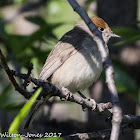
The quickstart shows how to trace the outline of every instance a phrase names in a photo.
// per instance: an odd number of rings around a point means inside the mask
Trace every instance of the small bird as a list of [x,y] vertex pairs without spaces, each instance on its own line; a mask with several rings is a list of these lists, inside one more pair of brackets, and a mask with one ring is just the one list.
[[[98,43],[95,39],[93,35],[84,21],[80,21],[72,30],[68,32],[60,39],[51,52],[48,57],[43,67],[39,76],[40,81],[48,81],[52,83],[59,88],[65,87],[66,88],[73,93],[84,89],[87,88],[93,84],[99,77],[102,71],[102,60],[100,52],[97,45]],[[113,33],[106,22],[102,19],[94,16],[95,17],[91,17],[92,22],[98,27],[98,29],[102,34],[103,39],[105,43],[106,52],[107,50],[108,52],[108,48],[107,44],[110,38],[113,37],[120,37],[120,36]],[[45,99],[44,99],[38,103],[34,111],[33,111],[26,124],[25,127],[28,127],[31,121],[31,120],[35,113],[40,107],[49,97]]]

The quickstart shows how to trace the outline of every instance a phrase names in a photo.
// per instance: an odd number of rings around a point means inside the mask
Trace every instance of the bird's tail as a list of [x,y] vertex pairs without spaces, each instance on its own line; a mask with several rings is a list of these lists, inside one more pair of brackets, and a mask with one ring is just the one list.
[[41,99],[43,100],[39,100],[35,106],[32,112],[28,118],[24,126],[24,129],[28,128],[32,122],[36,114],[41,107],[45,102],[51,98],[51,96],[46,96],[48,97]]

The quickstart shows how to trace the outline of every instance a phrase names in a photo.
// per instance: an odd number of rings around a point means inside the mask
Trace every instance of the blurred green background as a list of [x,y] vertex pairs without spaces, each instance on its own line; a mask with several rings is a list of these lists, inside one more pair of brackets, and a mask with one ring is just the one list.
[[[27,73],[28,66],[32,61],[34,68],[31,75],[36,78],[37,78],[42,67],[47,57],[51,50],[60,38],[68,31],[72,29],[77,22],[81,20],[79,16],[73,10],[66,0],[0,0],[0,47],[6,58],[10,68],[23,73]],[[119,93],[122,106],[125,114],[139,114],[139,108],[140,100],[139,96],[140,91],[139,87],[140,83],[140,29],[139,31],[140,23],[140,0],[135,1],[129,0],[118,1],[114,0],[114,3],[109,0],[106,1],[106,3],[101,0],[77,0],[79,3],[87,12],[91,16],[97,15],[103,18],[111,27],[114,32],[122,36],[122,39],[111,40],[109,44],[110,53],[115,70],[115,81]],[[51,100],[49,106],[47,103],[41,110],[38,116],[29,131],[34,133],[47,131],[58,132],[62,132],[63,135],[79,132],[86,132],[95,130],[99,130],[105,127],[110,127],[110,124],[106,124],[97,129],[96,125],[92,119],[94,114],[82,111],[81,107],[72,103],[62,102],[57,98]],[[7,77],[0,64],[0,132],[7,132],[12,121],[26,102],[23,96],[16,92]],[[110,96],[105,85],[105,77],[103,73],[101,77],[93,87],[94,92],[86,95],[92,97],[98,102],[105,102],[110,101]],[[136,140],[140,139],[138,132],[131,134],[131,140]],[[18,131],[21,133],[27,133],[22,128],[22,123]],[[34,85],[30,84],[27,90],[31,91]],[[23,81],[17,78],[20,85],[22,85]],[[94,129],[90,126],[91,122],[95,125]],[[102,98],[107,92],[108,98]],[[120,140],[130,137],[126,135],[126,137],[120,138]],[[99,91],[98,98],[95,92]],[[70,130],[65,129],[66,125]],[[80,123],[81,128],[77,127]],[[47,124],[47,129],[44,125]],[[111,7],[108,10],[107,7]],[[105,92],[105,94],[100,94]]]

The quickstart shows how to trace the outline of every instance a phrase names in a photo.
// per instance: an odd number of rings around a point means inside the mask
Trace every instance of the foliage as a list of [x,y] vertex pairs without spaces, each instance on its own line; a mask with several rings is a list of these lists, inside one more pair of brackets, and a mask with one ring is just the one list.
[[117,29],[117,27],[113,29],[114,32],[120,35],[125,39],[115,44],[116,46],[128,44],[133,43],[138,40],[140,40],[140,31],[132,28],[124,27],[118,27]]
[[[0,109],[8,111],[13,111],[11,112],[15,111],[17,112],[24,104],[25,103],[24,100],[23,101],[20,95],[19,96],[15,96],[15,94],[13,94],[12,86],[11,85],[7,85],[7,87],[6,85],[0,95]],[[12,90],[12,94],[11,92]]]
[[[115,63],[114,67],[115,71],[114,79],[115,77],[115,82],[118,92],[122,93],[126,93],[125,92],[130,94],[137,103],[139,103],[138,94],[138,87],[135,80],[129,75],[125,69],[121,64],[117,64],[115,60],[114,65]],[[122,77],[123,74],[123,79]],[[130,81],[132,82],[127,82]]]

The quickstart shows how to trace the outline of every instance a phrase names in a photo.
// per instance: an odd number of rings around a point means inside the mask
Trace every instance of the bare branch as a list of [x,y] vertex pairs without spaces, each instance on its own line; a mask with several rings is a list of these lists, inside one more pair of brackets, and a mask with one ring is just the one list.
[[25,80],[23,84],[24,89],[26,89],[27,86],[29,82],[29,77],[33,68],[33,64],[31,63],[28,67],[28,71],[26,75]]
[[15,89],[16,90],[24,96],[24,97],[29,98],[29,95],[24,89],[20,88],[18,84],[12,74],[11,71],[8,66],[4,56],[1,51],[0,49],[0,58],[2,62],[3,67],[7,74],[9,78],[13,85],[14,85]]
[[[65,136],[62,138],[65,140],[87,140],[91,139],[100,138],[102,139],[110,136],[111,132],[111,129],[105,129],[100,131],[88,133],[79,133],[71,135]],[[135,129],[139,129],[139,127],[137,128],[135,127],[131,124],[125,124],[121,126],[120,129],[120,134],[121,134],[133,131]]]
[[[98,139],[96,138],[101,139],[103,139],[109,137],[111,133],[111,129],[106,129],[99,131],[95,132],[85,133],[78,133],[70,135],[64,136],[62,136],[63,140],[83,140]],[[134,130],[135,129],[139,129],[140,127],[139,125],[139,127],[135,127],[131,124],[123,124],[125,125],[121,125],[120,128],[120,134],[122,134],[130,132]],[[28,140],[28,138],[23,138],[24,140]],[[32,140],[31,138],[30,140]]]

